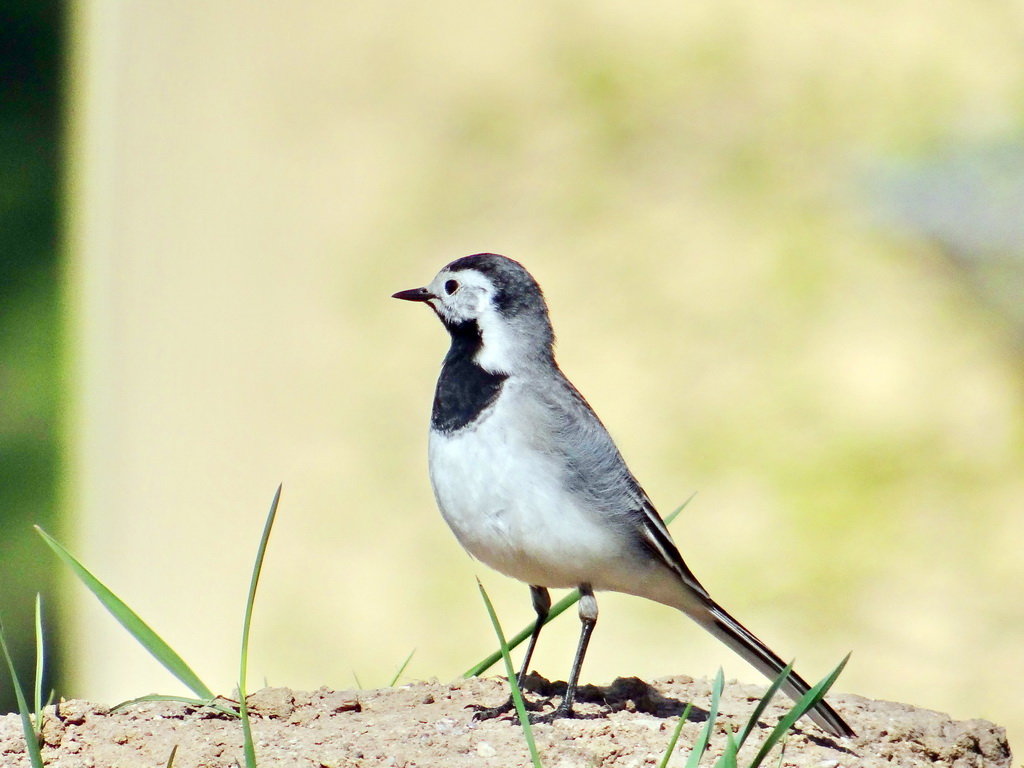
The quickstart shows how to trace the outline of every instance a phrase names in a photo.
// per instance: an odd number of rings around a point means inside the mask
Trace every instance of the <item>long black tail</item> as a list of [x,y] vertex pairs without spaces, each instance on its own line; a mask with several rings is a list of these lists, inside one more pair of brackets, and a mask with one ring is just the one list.
[[[753,634],[717,604],[708,599],[706,606],[708,613],[702,616],[686,611],[690,616],[770,679],[775,679],[787,664]],[[851,737],[857,735],[838,713],[825,701],[821,701],[806,714],[821,728],[836,737]],[[811,689],[807,682],[792,670],[781,687],[784,692],[796,701]]]

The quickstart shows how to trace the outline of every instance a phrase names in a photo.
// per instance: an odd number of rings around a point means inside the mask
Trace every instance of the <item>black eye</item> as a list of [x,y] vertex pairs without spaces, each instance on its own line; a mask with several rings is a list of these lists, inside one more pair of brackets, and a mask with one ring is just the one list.
[[444,287],[445,292],[449,295],[453,294],[459,287],[458,281],[451,279],[445,282]]

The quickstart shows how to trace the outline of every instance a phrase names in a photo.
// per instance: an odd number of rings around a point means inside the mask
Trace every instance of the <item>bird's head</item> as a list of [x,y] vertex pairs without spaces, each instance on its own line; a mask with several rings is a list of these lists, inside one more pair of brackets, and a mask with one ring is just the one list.
[[423,302],[432,308],[454,339],[479,338],[474,361],[489,371],[511,373],[522,365],[535,361],[550,361],[552,357],[553,334],[544,297],[538,283],[520,263],[498,254],[482,253],[457,259],[444,267],[427,286],[394,293],[393,298]]

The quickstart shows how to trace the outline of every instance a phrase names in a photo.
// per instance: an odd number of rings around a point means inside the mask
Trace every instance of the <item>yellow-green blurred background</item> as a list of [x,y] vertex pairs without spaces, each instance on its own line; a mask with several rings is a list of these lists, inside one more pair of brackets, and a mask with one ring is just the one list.
[[[715,596],[776,649],[816,679],[851,649],[855,654],[837,688],[999,722],[1024,738],[1024,562],[1024,412],[1021,149],[1024,132],[1024,7],[1018,2],[584,2],[124,3],[96,0],[67,7],[64,127],[63,367],[41,354],[33,373],[4,383],[62,418],[61,506],[37,505],[64,539],[219,691],[231,691],[248,571],[267,505],[279,480],[285,490],[257,604],[250,681],[303,688],[384,685],[413,648],[406,678],[453,678],[495,645],[472,576],[481,575],[509,630],[532,617],[527,591],[466,558],[435,512],[425,468],[427,414],[446,336],[428,312],[389,300],[390,292],[423,284],[451,258],[491,250],[522,260],[547,290],[563,368],[593,403],[662,512],[699,492],[673,528],[684,557]],[[47,586],[62,662],[58,693],[107,701],[180,688],[74,583],[53,594],[50,557],[24,530],[30,521],[5,489],[3,597],[27,605],[37,584]],[[607,595],[583,675],[588,682],[683,673],[757,679],[755,672],[665,607]],[[565,678],[578,627],[569,617],[548,630],[534,664],[544,675]],[[25,299],[25,339],[54,330]],[[56,481],[3,473],[20,494]],[[25,344],[5,343],[3,371],[16,371]]]

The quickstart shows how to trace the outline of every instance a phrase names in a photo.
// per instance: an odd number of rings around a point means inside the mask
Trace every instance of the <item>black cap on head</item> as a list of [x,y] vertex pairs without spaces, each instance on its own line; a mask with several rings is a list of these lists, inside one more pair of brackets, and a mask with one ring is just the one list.
[[540,286],[528,271],[517,261],[495,253],[479,253],[457,259],[447,265],[446,269],[453,272],[466,269],[473,269],[487,276],[492,282],[497,290],[495,305],[504,315],[512,317],[527,309],[539,309],[546,313],[547,309]]

